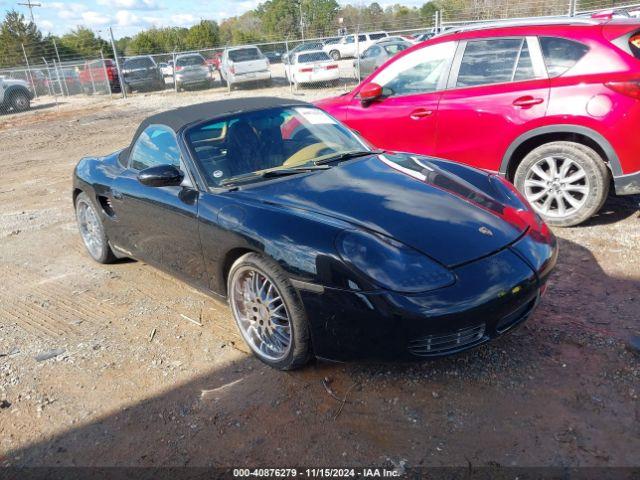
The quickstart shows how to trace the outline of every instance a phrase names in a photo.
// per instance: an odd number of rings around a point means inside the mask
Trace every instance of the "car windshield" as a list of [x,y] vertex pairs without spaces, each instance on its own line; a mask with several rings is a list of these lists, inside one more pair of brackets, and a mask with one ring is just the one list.
[[205,62],[202,56],[196,55],[181,57],[176,60],[176,65],[181,66],[191,66],[204,65]]
[[186,132],[187,143],[208,185],[214,187],[249,181],[257,181],[270,176],[308,171],[315,166],[353,152],[371,151],[369,147],[356,135],[323,111],[311,106],[282,107],[238,114],[226,118],[195,126]]
[[322,51],[315,52],[302,54],[298,55],[298,62],[301,63],[319,62],[332,60],[331,59],[328,54]]
[[228,55],[230,60],[234,62],[239,62],[255,60],[262,58],[262,56],[257,48],[243,48],[241,49],[231,50]]

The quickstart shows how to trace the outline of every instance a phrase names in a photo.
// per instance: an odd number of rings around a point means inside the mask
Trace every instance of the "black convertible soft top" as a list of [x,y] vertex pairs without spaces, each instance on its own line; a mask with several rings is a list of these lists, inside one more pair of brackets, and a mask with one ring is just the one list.
[[188,125],[214,119],[236,113],[249,112],[272,108],[291,106],[310,106],[309,103],[297,100],[272,97],[250,97],[207,102],[191,105],[170,110],[153,115],[142,121],[135,134],[129,146],[120,153],[120,160],[124,164],[130,150],[142,132],[150,125],[165,125],[175,132]]
[[253,97],[247,98],[229,99],[196,104],[179,108],[156,114],[147,118],[142,122],[134,139],[137,138],[139,132],[143,131],[148,125],[157,124],[165,125],[171,128],[176,132],[186,125],[202,121],[211,120],[234,113],[248,112],[271,108],[290,106],[308,106],[308,103],[297,100],[272,97]]

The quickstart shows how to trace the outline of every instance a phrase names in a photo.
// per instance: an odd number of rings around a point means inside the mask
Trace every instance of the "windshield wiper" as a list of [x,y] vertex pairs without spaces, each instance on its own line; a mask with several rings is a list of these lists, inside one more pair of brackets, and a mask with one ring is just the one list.
[[284,168],[277,169],[260,172],[252,172],[235,176],[224,180],[219,184],[222,186],[233,185],[235,184],[249,182],[257,179],[278,177],[281,176],[293,175],[310,171],[321,170],[326,170],[331,167],[324,165],[311,165],[311,166]]
[[350,159],[368,155],[372,155],[381,154],[385,152],[382,150],[354,150],[341,153],[325,158],[315,161],[314,164],[318,166]]

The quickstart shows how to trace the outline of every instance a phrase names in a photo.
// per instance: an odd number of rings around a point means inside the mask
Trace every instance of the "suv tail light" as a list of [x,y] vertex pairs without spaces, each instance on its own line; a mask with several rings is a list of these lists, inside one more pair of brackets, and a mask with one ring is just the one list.
[[640,80],[633,81],[618,81],[606,82],[604,85],[614,91],[621,94],[640,100]]
[[176,66],[175,69],[178,73],[180,71],[185,67],[181,66]]
[[299,71],[301,73],[305,73],[312,72],[313,70],[313,68],[306,67],[308,68],[300,68]]
[[235,74],[235,68],[232,64],[229,68],[229,70],[231,74]]

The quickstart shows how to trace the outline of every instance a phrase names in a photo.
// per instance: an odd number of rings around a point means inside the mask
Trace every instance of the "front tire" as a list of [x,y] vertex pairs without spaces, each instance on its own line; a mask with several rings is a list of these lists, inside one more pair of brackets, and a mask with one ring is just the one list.
[[109,245],[103,225],[98,212],[89,198],[85,193],[80,193],[77,197],[75,203],[76,217],[81,236],[87,250],[93,259],[99,263],[105,264],[110,263],[116,260],[115,256]]
[[256,253],[247,253],[238,259],[231,268],[228,276],[227,287],[229,301],[233,315],[241,335],[254,354],[262,361],[271,367],[282,370],[290,370],[301,367],[308,362],[311,352],[308,323],[302,303],[284,271],[274,262]]
[[516,170],[514,181],[516,188],[522,192],[532,206],[544,219],[548,224],[561,227],[575,226],[585,221],[598,212],[606,200],[609,191],[610,181],[608,168],[598,153],[589,147],[574,142],[558,141],[539,146],[526,155]]
[[21,91],[17,91],[11,95],[11,106],[15,112],[22,112],[26,111],[30,109],[30,98],[26,93]]
[[339,51],[337,50],[332,50],[330,53],[330,55],[334,61],[337,61],[341,59],[341,55]]

